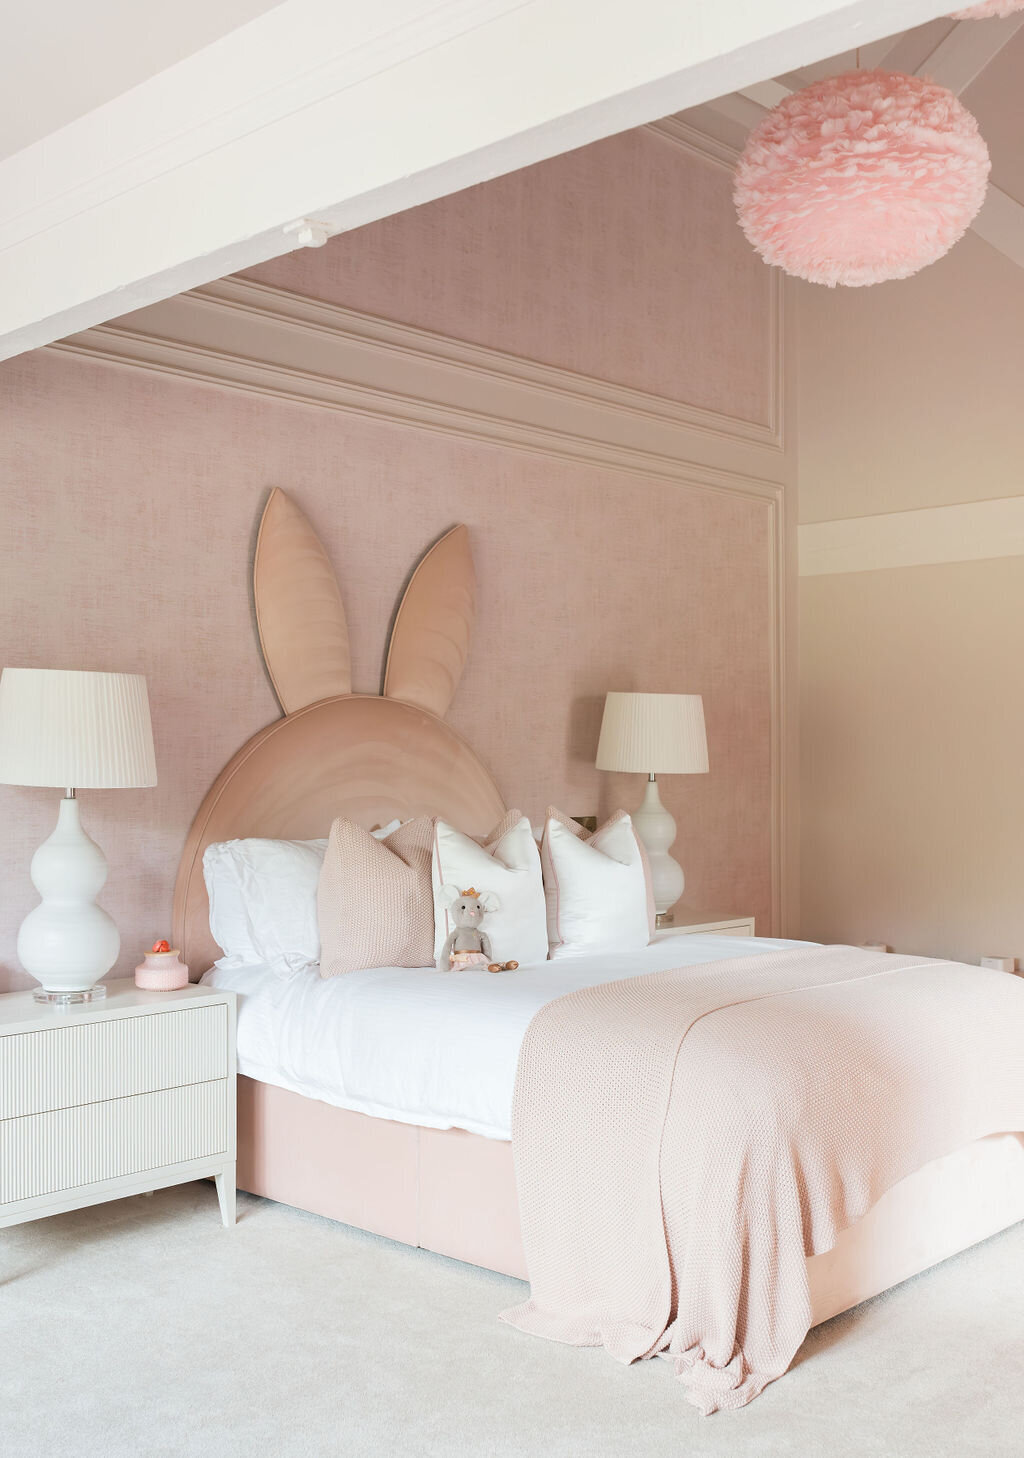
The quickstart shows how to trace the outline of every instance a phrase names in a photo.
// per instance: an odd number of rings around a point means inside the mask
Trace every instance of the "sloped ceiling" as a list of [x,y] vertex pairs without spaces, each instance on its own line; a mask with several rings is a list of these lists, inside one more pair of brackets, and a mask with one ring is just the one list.
[[1024,28],[1022,28],[961,96],[965,104],[976,116],[989,147],[993,163],[992,180],[1018,202],[1024,204]]
[[0,61],[0,159],[7,157],[119,95],[274,7],[279,0],[174,0],[173,4],[146,3],[142,0],[51,0],[44,4],[4,7]]

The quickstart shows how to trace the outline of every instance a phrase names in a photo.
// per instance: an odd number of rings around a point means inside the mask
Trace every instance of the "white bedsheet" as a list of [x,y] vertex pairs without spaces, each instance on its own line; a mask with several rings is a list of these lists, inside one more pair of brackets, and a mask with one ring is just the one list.
[[483,969],[441,974],[432,969],[371,969],[324,980],[313,967],[284,980],[265,966],[210,970],[202,982],[238,992],[238,1065],[240,1074],[347,1109],[432,1128],[460,1127],[492,1139],[510,1139],[512,1095],[520,1045],[529,1022],[543,1004],[577,989],[659,970],[726,959],[804,943],[758,938],[693,935],[663,939],[638,952],[589,956],[522,967],[514,973],[492,974]]

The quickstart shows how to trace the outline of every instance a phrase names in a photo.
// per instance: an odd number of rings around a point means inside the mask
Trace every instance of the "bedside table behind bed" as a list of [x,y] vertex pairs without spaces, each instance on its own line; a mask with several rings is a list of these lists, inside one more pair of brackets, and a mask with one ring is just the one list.
[[656,941],[674,936],[696,934],[705,934],[735,936],[755,936],[755,920],[753,916],[721,916],[686,908],[677,908],[673,922],[656,930],[652,939]]
[[105,1000],[59,1011],[35,1002],[31,992],[0,995],[0,1227],[214,1175],[224,1225],[235,1223],[235,993],[195,985],[169,993],[142,992],[131,980],[109,981]]

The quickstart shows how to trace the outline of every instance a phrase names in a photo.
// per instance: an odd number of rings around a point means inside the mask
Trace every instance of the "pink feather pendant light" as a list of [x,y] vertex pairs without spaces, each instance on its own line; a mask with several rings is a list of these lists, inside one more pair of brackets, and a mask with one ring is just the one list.
[[784,99],[752,132],[737,167],[734,194],[739,219],[746,236],[766,261],[810,282],[859,286],[908,277],[943,256],[961,237],[983,204],[990,166],[988,151],[975,120],[950,91],[925,79],[875,70],[852,72],[818,82]]

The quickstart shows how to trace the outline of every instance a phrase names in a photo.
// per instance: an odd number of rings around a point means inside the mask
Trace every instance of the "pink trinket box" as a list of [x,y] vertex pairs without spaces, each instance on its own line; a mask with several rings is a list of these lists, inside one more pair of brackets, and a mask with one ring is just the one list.
[[146,952],[142,963],[135,969],[135,982],[140,989],[155,991],[168,991],[187,987],[189,980],[189,968],[180,959],[179,949],[173,949],[166,952]]

